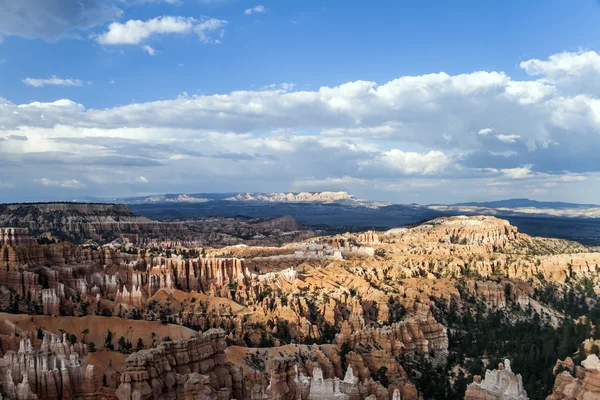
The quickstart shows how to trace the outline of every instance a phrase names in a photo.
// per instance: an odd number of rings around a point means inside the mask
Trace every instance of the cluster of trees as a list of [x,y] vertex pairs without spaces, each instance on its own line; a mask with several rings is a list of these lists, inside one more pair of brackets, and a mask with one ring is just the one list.
[[[484,312],[480,306],[474,311],[466,309],[459,313],[452,309],[446,315],[445,322],[448,327],[449,345],[448,365],[444,368],[433,368],[425,364],[424,378],[416,379],[419,390],[424,394],[424,399],[461,398],[457,390],[463,390],[464,377],[456,377],[453,388],[447,383],[448,373],[454,365],[459,365],[468,370],[471,375],[484,375],[483,359],[488,360],[488,369],[494,369],[500,361],[506,358],[510,359],[514,371],[522,375],[525,388],[530,399],[545,399],[551,391],[555,378],[552,372],[555,362],[568,356],[573,357],[575,362],[580,362],[585,356],[580,344],[586,339],[591,337],[598,338],[598,332],[594,332],[588,323],[574,323],[572,318],[565,318],[559,326],[555,327],[541,320],[538,314],[532,313],[531,317],[513,322],[504,311]],[[432,379],[432,376],[440,377],[440,380]]]
[[13,314],[17,314],[25,312],[30,315],[43,314],[43,305],[31,299],[30,293],[25,297],[11,291],[9,295],[9,303],[7,307],[0,307],[0,312],[5,312]]
[[104,347],[106,350],[113,351],[117,351],[124,354],[129,354],[133,352],[142,350],[145,346],[143,340],[140,338],[138,338],[135,348],[133,347],[132,343],[123,336],[120,337],[117,342],[117,349],[115,350],[113,343],[114,333],[108,329],[105,340]]

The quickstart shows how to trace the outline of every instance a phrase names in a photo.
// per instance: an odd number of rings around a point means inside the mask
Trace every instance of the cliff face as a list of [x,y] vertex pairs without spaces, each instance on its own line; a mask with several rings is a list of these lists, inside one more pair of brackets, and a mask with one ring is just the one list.
[[580,366],[576,366],[570,358],[563,361],[558,361],[555,367],[554,371],[556,378],[552,393],[546,400],[592,400],[600,398],[600,361],[595,354],[591,354],[582,362]]
[[0,205],[0,226],[28,228],[31,234],[39,234],[47,232],[75,240],[91,239],[96,240],[108,239],[117,237],[121,234],[139,234],[174,237],[187,231],[182,224],[172,223],[161,223],[153,221],[147,218],[134,215],[126,205],[108,204],[54,203],[26,203],[18,204]]
[[223,332],[213,330],[206,332],[201,336],[185,340],[161,343],[157,348],[140,351],[129,356],[126,361],[125,369],[121,377],[121,383],[116,392],[116,396],[119,400],[164,398],[177,399],[220,399],[227,400],[231,398],[234,388],[238,388],[242,383],[238,381],[234,382],[234,377],[226,365],[224,351],[226,347]]

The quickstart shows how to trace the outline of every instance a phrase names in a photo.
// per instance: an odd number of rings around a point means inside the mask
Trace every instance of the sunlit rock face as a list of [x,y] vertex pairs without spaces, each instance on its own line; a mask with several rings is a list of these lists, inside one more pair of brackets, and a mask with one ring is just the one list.
[[595,354],[589,354],[585,360],[581,362],[581,366],[576,366],[570,358],[558,362],[554,370],[557,375],[553,389],[552,394],[548,396],[546,400],[594,400],[600,398],[600,361]]
[[465,398],[467,400],[527,400],[528,398],[523,386],[522,378],[520,374],[515,375],[512,371],[509,360],[505,360],[504,363],[500,363],[497,370],[487,370],[483,381],[480,377],[476,377],[473,383],[468,386]]

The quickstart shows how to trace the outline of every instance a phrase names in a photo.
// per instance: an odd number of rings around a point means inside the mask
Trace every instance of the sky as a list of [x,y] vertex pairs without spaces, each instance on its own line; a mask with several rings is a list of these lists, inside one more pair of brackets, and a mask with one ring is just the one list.
[[600,3],[593,0],[470,1],[248,0],[0,0],[0,202],[70,200],[84,197],[121,197],[163,193],[347,191],[358,197],[402,203],[448,203],[521,197],[600,204]]

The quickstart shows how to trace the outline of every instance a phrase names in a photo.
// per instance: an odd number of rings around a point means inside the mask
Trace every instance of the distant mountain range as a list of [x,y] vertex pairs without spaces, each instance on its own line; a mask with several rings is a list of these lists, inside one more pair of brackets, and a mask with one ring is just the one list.
[[470,202],[453,204],[453,206],[466,206],[490,208],[526,208],[533,207],[539,209],[566,209],[589,208],[593,208],[600,207],[600,205],[590,204],[585,204],[561,202],[542,202],[525,198],[515,198],[517,199],[512,199],[483,202]]
[[344,191],[324,191],[322,192],[243,192],[217,193],[164,194],[132,197],[112,198],[105,198],[85,197],[72,200],[76,202],[107,203],[115,203],[133,205],[153,204],[157,205],[164,204],[199,204],[211,202],[264,203],[309,203],[332,204],[340,204],[362,206],[374,208],[393,204],[390,202],[386,202],[358,199],[352,195]]
[[323,192],[287,192],[289,193],[280,192],[266,193],[254,192],[212,193],[178,194],[169,194],[119,198],[84,198],[80,201],[93,202],[111,202],[127,204],[177,203],[202,203],[210,201],[246,201],[269,202],[311,202],[328,203],[348,201],[359,201],[346,192],[337,192],[325,191]]
[[207,217],[228,217],[273,218],[289,216],[301,223],[320,229],[334,228],[341,230],[374,229],[388,229],[441,216],[464,215],[492,215],[509,220],[525,232],[534,236],[561,237],[592,245],[600,245],[600,205],[557,202],[542,202],[526,199],[514,199],[485,202],[470,202],[447,205],[396,204],[359,199],[345,192],[255,193],[234,193],[211,193],[171,194],[118,198],[80,198],[76,202],[101,203],[125,203],[135,215],[162,221],[182,220]]
[[[191,193],[165,194],[117,198],[99,198],[85,197],[73,201],[99,203],[117,203],[133,205],[148,204],[196,204],[219,201],[232,202],[273,203],[313,203],[354,205],[375,208],[392,205],[396,203],[359,199],[344,191],[324,191],[322,192],[241,192],[219,193]],[[564,210],[600,208],[600,205],[559,202],[547,202],[532,200],[525,198],[510,199],[482,202],[467,202],[451,204],[443,204],[423,205],[423,207],[431,207],[435,209],[440,207],[451,208],[510,209]]]

